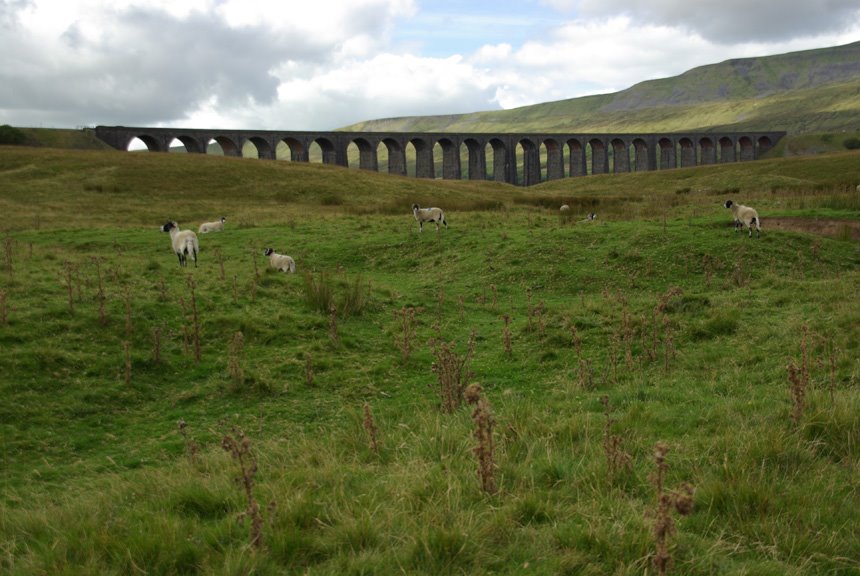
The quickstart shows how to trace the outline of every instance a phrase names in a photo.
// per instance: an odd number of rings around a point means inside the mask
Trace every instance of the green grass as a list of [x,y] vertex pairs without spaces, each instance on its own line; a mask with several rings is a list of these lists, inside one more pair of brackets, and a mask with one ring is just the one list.
[[[767,229],[767,217],[777,214],[860,219],[854,188],[860,177],[857,153],[553,182],[526,190],[492,183],[422,181],[323,166],[209,157],[3,148],[0,158],[0,210],[4,214],[0,282],[6,321],[0,325],[0,482],[0,571],[4,574],[282,574],[652,574],[653,448],[659,440],[669,444],[667,488],[689,481],[696,489],[694,513],[678,520],[671,547],[677,574],[856,574],[860,570],[855,499],[860,433],[860,310],[856,295],[860,254],[856,243]],[[495,419],[497,495],[483,494],[477,477],[469,406],[447,415],[439,410],[430,341],[441,336],[462,353],[472,329],[478,339],[470,368],[488,396]],[[259,463],[253,493],[262,508],[263,550],[249,548],[249,524],[236,521],[248,504],[234,480],[239,468],[221,448],[222,437],[242,428]],[[189,228],[226,214],[225,232],[201,236],[200,267],[180,270],[159,225],[169,217]],[[809,387],[804,418],[793,426],[786,365],[801,358],[801,332],[808,326]],[[734,233],[722,202],[727,191],[760,209],[765,233],[758,240]],[[604,455],[604,397],[633,468],[611,476]],[[408,208],[415,202],[445,206],[450,229],[420,234]],[[405,362],[396,343],[403,306],[417,307],[414,351]],[[264,267],[266,245],[295,257],[299,274],[285,275]],[[557,202],[596,207],[597,222],[559,221]],[[201,361],[186,346],[190,325],[190,276],[200,320]],[[338,315],[336,341],[318,303],[325,292],[351,312]],[[374,454],[362,422],[365,402],[372,410],[382,445]],[[575,329],[592,383],[585,389],[571,327]],[[504,314],[512,316],[512,356],[504,353]],[[529,295],[545,311],[529,325]],[[237,359],[228,350],[237,331],[245,343]],[[154,331],[161,333],[160,362],[153,360]],[[124,341],[130,349],[130,384],[125,381]],[[241,363],[243,379],[231,378],[230,361]]]

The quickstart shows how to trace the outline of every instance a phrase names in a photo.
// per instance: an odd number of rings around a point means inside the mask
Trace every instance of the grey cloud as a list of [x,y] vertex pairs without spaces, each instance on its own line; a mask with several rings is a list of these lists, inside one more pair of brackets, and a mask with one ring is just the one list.
[[718,2],[692,2],[688,0],[627,0],[621,4],[607,3],[602,0],[582,0],[579,7],[583,14],[609,16],[628,13],[635,21],[678,27],[697,33],[707,40],[719,44],[729,44],[741,42],[779,42],[801,37],[808,37],[845,31],[860,21],[860,2],[856,0],[819,0],[814,2],[807,0],[722,0]]
[[[0,39],[0,50],[6,54],[5,63],[0,62],[0,122],[41,125],[53,122],[65,126],[105,123],[146,124],[181,121],[215,96],[219,105],[228,108],[272,104],[276,99],[279,80],[270,73],[285,59],[324,63],[332,49],[309,37],[302,37],[295,30],[280,34],[264,26],[231,28],[213,15],[194,14],[183,20],[174,19],[162,12],[134,9],[122,13],[97,43],[86,38],[74,24],[60,37],[65,50],[63,67],[55,66],[53,58],[19,30]],[[4,14],[8,13],[8,2],[3,4]]]

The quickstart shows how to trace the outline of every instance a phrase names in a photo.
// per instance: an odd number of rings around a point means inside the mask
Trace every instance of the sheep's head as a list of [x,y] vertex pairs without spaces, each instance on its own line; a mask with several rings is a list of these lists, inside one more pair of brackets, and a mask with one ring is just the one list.
[[419,205],[416,203],[414,203],[412,207],[413,211],[419,210]]
[[728,209],[732,208],[733,202],[732,200],[728,200],[724,203],[724,207]]
[[170,232],[171,229],[178,228],[177,222],[173,221],[167,221],[162,227],[162,232]]
[[264,254],[265,256],[269,256],[275,251],[271,248],[267,248],[265,249],[264,250]]
[[226,221],[226,217],[221,216],[223,217],[220,218],[221,223],[227,222]]

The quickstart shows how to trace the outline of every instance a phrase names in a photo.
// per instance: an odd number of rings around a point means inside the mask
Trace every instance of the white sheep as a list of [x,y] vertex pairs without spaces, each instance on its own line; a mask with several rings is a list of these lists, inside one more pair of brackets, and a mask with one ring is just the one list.
[[559,208],[560,212],[568,212],[570,209],[569,205],[565,204],[564,204]]
[[756,210],[750,207],[735,203],[731,200],[727,200],[723,206],[731,210],[734,218],[735,232],[746,226],[749,232],[749,237],[752,237],[752,227],[755,225],[757,236],[760,236],[760,219]]
[[222,216],[219,221],[209,222],[202,223],[199,228],[198,232],[200,233],[219,232],[224,230],[224,225],[226,218]]
[[439,223],[441,222],[447,228],[448,226],[443,211],[439,208],[434,207],[428,208],[420,208],[417,203],[413,205],[413,213],[416,220],[419,224],[419,232],[423,231],[423,226],[424,222],[431,222],[435,224],[437,232],[439,231]]
[[273,248],[266,248],[263,254],[269,258],[270,266],[285,273],[295,273],[296,269],[295,262],[291,256],[275,253]]
[[162,232],[169,232],[173,249],[178,258],[181,267],[187,266],[187,257],[190,253],[194,262],[195,267],[197,267],[197,255],[199,251],[199,245],[197,235],[191,230],[180,230],[176,221],[168,221],[161,228]]
[[593,212],[587,215],[585,219],[582,220],[582,222],[588,222],[596,220],[597,216],[597,214]]

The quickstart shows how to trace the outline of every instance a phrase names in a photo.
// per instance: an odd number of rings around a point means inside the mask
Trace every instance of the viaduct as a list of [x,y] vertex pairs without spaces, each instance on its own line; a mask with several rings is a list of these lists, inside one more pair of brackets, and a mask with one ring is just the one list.
[[[387,151],[387,172],[407,176],[407,151],[410,145],[414,149],[415,176],[421,178],[437,178],[434,148],[441,147],[441,177],[447,179],[495,180],[517,185],[530,186],[548,180],[596,174],[659,170],[719,163],[756,160],[784,136],[786,132],[700,132],[656,134],[510,133],[440,133],[309,131],[273,131],[96,126],[95,135],[115,149],[127,150],[132,140],[138,138],[152,152],[166,152],[175,140],[181,142],[189,153],[205,154],[211,142],[218,143],[226,156],[242,156],[242,150],[249,143],[255,146],[259,159],[275,159],[278,145],[282,143],[288,147],[290,161],[310,162],[310,147],[315,143],[322,152],[322,163],[349,167],[348,148],[353,144],[358,150],[358,162],[361,169],[379,171],[379,150],[382,145]],[[488,172],[488,146],[491,150],[492,170]]]

